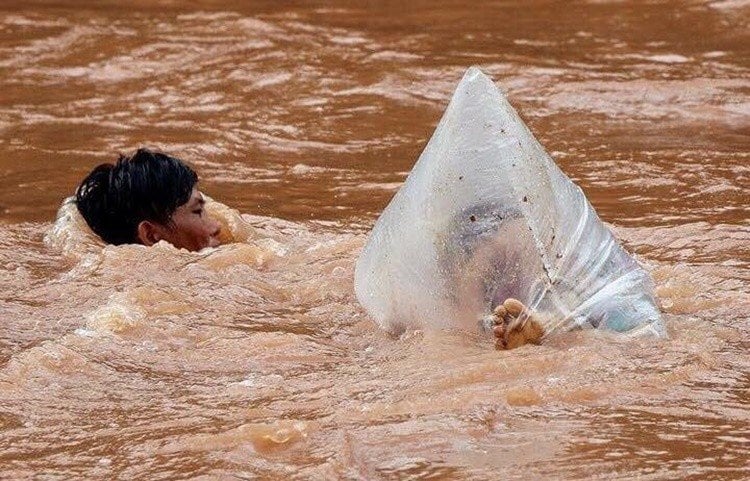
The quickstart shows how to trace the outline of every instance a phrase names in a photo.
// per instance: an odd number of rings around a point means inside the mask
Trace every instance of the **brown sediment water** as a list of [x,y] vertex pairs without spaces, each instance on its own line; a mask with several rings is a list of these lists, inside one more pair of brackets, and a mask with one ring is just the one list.
[[[527,2],[320,2],[4,0],[0,12],[0,479],[543,479],[742,480],[750,476],[750,2],[742,0]],[[413,332],[392,339],[370,322],[353,295],[353,265],[373,222],[404,179],[434,127],[467,66],[477,65],[494,78],[565,173],[581,186],[599,213],[654,276],[670,336],[666,341],[623,341],[589,332],[572,333],[538,346],[497,353],[489,339],[467,333]],[[194,255],[165,245],[102,247],[67,206],[54,221],[61,202],[92,167],[143,144],[184,158],[200,172],[202,189],[219,202],[210,205],[238,242]]]

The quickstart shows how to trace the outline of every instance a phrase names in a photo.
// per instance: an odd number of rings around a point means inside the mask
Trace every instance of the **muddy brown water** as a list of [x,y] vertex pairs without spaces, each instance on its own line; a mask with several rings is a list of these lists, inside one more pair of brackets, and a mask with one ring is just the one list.
[[[4,0],[0,12],[0,479],[548,479],[737,480],[750,478],[750,154],[750,3],[743,0],[694,1],[318,2]],[[353,265],[371,225],[405,177],[429,137],[464,69],[479,64],[503,89],[563,170],[582,187],[599,213],[654,275],[670,335],[669,340],[624,342],[587,333],[572,333],[538,347],[496,353],[488,339],[470,333],[410,332],[395,340],[377,329],[357,304],[352,289]],[[212,207],[239,240],[214,252],[191,254],[168,247],[102,247],[66,208],[55,224],[57,208],[89,168],[141,145],[154,146],[184,158],[200,172],[202,189],[217,201]]]

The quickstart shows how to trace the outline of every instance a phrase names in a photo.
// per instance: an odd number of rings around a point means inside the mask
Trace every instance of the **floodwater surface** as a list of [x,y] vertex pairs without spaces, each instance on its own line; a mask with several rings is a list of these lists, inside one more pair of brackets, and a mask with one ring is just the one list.
[[[750,3],[744,0],[672,1],[345,2],[109,0],[4,0],[0,12],[0,479],[464,479],[741,480],[750,477],[750,360]],[[402,182],[431,134],[464,70],[477,64],[496,81],[564,172],[580,185],[600,215],[653,275],[670,337],[663,341],[623,341],[591,332],[570,333],[543,344],[500,353],[479,333],[410,331],[395,339],[377,329],[353,295],[353,267],[370,227]],[[208,206],[235,242],[195,255],[165,245],[104,247],[89,233],[71,205],[60,205],[92,167],[145,144],[186,159],[200,174],[202,190],[216,201]]]

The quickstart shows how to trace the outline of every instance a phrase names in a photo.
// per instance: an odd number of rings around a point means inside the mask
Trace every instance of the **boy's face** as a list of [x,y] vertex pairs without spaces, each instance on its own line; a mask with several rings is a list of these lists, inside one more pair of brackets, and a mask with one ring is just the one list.
[[205,202],[202,195],[197,188],[194,188],[188,201],[177,208],[171,218],[172,224],[165,226],[159,226],[159,238],[169,242],[178,248],[184,248],[191,251],[198,251],[207,247],[217,247],[219,243],[220,224],[208,216],[204,208]]

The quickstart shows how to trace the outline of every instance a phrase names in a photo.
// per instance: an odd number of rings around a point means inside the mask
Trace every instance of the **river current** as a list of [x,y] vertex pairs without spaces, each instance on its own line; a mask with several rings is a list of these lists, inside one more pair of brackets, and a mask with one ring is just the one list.
[[[742,0],[686,1],[314,2],[171,0],[5,0],[0,9],[0,479],[365,479],[536,479],[743,480],[750,476],[750,2]],[[591,332],[574,332],[540,345],[500,352],[480,333],[413,331],[392,338],[370,321],[353,294],[353,267],[371,226],[406,176],[430,136],[464,70],[476,64],[495,80],[563,171],[580,185],[599,214],[654,277],[669,339],[625,341]],[[224,222],[227,245],[193,254],[168,246],[102,246],[64,201],[91,167],[141,146],[155,147],[184,159],[197,170],[212,213]]]

